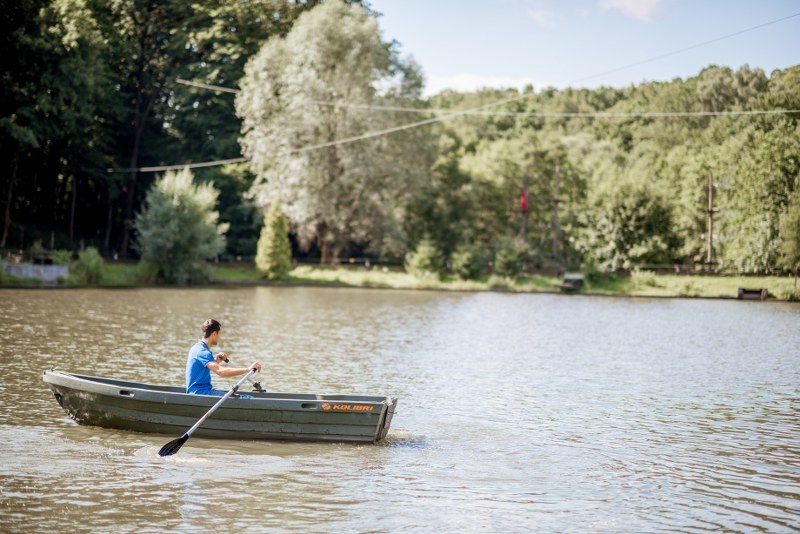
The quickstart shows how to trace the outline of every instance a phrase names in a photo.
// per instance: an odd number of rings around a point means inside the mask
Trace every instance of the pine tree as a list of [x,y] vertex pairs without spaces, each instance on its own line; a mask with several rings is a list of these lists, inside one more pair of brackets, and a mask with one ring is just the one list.
[[288,226],[286,218],[281,209],[279,203],[275,201],[264,218],[264,222],[258,243],[256,259],[256,267],[268,280],[286,279],[292,267],[292,256],[291,247],[288,236]]

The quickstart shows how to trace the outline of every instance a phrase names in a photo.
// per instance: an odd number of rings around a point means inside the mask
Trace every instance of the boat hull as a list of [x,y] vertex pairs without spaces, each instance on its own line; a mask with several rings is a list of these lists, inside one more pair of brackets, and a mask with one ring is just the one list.
[[[377,443],[386,437],[397,402],[396,398],[382,397],[246,392],[254,398],[230,398],[200,426],[193,435],[214,438],[257,440],[285,440]],[[152,385],[66,373],[60,370],[44,371],[43,378],[64,410],[79,424],[150,433],[180,435],[200,419],[220,398],[214,396],[186,394],[182,388]]]

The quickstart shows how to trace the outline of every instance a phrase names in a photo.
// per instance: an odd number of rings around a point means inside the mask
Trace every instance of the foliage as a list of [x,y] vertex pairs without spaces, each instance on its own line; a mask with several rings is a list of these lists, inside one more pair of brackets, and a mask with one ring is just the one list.
[[96,248],[92,247],[89,247],[79,252],[78,258],[70,268],[70,282],[79,285],[99,285],[103,280],[104,266],[103,259]]
[[407,255],[405,263],[405,267],[408,272],[419,277],[433,277],[442,275],[444,267],[444,259],[441,253],[431,239],[426,237],[419,242],[415,250]]
[[800,267],[800,184],[797,184],[790,198],[785,211],[781,216],[780,225],[781,244],[780,249],[780,263],[783,268],[794,273],[796,278]]
[[785,119],[773,119],[760,124],[751,124],[744,128],[723,147],[724,153],[728,158],[725,181],[730,189],[724,204],[726,217],[722,232],[725,243],[723,254],[724,261],[738,272],[772,272],[780,264],[782,236],[780,230],[781,218],[797,185],[797,178],[800,174],[800,125],[792,123]]
[[373,112],[361,106],[402,102],[403,106],[416,105],[421,91],[420,76],[414,63],[400,61],[390,46],[381,41],[377,21],[361,6],[350,6],[338,1],[329,1],[302,15],[284,39],[271,38],[247,64],[236,101],[237,114],[243,119],[242,144],[257,178],[251,191],[255,201],[262,209],[278,199],[295,230],[302,249],[316,245],[324,262],[335,260],[352,242],[379,253],[399,257],[406,251],[402,224],[409,203],[428,173],[432,145],[429,129],[419,128],[355,142],[336,143],[407,120],[398,114]]
[[256,257],[256,267],[268,280],[286,279],[292,267],[292,253],[288,235],[288,224],[277,200],[271,206],[269,212],[265,215],[258,246],[258,251]]
[[159,281],[159,275],[160,269],[158,264],[145,260],[141,260],[137,266],[136,274],[135,275],[137,283],[144,285],[156,285]]
[[69,265],[73,258],[73,254],[71,250],[58,249],[49,252],[49,256],[52,261],[54,265]]
[[451,260],[453,273],[463,280],[478,279],[487,267],[488,261],[488,254],[483,250],[478,247],[470,245],[461,245],[453,252]]
[[169,283],[180,284],[207,281],[210,276],[206,263],[224,250],[227,224],[218,224],[218,213],[214,209],[218,195],[217,190],[209,183],[198,185],[194,183],[191,171],[186,169],[176,172],[168,172],[154,183],[147,196],[145,210],[136,216],[137,246],[143,260],[157,266],[159,279]]
[[494,272],[501,277],[514,278],[522,272],[523,264],[526,260],[529,253],[526,243],[521,238],[510,238],[503,241],[495,256],[494,263]]
[[575,246],[585,254],[602,271],[611,272],[621,269],[630,269],[638,265],[649,264],[666,264],[672,262],[681,242],[673,231],[671,208],[666,199],[646,186],[625,184],[604,194],[578,219],[580,226],[576,230]]
[[634,269],[631,273],[631,279],[633,287],[639,288],[658,287],[658,278],[654,272],[638,269]]
[[[422,74],[412,58],[400,57],[398,44],[382,41],[376,16],[364,2],[256,0],[185,3],[181,0],[21,0],[6,4],[0,26],[4,55],[0,93],[0,144],[7,156],[0,165],[0,247],[26,251],[38,239],[56,249],[77,250],[81,241],[108,253],[125,251],[133,220],[154,180],[154,175],[130,170],[140,166],[233,158],[240,154],[239,138],[252,162],[196,171],[198,182],[216,184],[219,220],[230,223],[223,259],[255,256],[262,213],[278,198],[304,254],[331,260],[342,254],[372,254],[397,262],[426,235],[442,257],[469,263],[457,245],[467,243],[488,251],[519,234],[524,218],[528,246],[537,266],[575,267],[588,261],[604,271],[650,263],[705,262],[710,242],[717,266],[730,272],[771,273],[793,266],[795,195],[800,168],[800,117],[796,114],[668,117],[657,112],[792,110],[800,109],[800,65],[767,73],[756,67],[708,66],[693,76],[620,88],[448,91],[421,100]],[[477,114],[455,115],[440,123],[353,142],[305,150],[433,116],[362,106],[385,106],[461,110],[496,104]],[[232,114],[233,95],[174,83],[177,77],[242,89]],[[714,235],[708,236],[708,181],[713,191]],[[527,187],[528,213],[520,213],[519,196]],[[565,116],[607,112],[614,117]]]

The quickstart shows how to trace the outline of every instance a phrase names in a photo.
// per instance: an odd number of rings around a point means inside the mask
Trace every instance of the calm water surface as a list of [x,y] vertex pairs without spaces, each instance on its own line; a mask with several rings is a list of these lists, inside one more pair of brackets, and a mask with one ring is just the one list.
[[[189,531],[243,528],[278,531],[381,532],[422,531],[506,532],[793,531],[800,529],[800,306],[793,304],[698,300],[655,300],[522,295],[260,287],[237,289],[0,291],[0,321],[3,333],[0,391],[0,531]],[[176,456],[161,459],[156,451],[174,436],[149,435],[78,426],[61,410],[41,379],[42,370],[53,368],[152,383],[182,384],[185,356],[204,318],[217,317],[224,326],[222,347],[239,366],[258,358],[265,364],[261,382],[272,391],[390,395],[401,398],[387,444],[374,446],[191,439]]]

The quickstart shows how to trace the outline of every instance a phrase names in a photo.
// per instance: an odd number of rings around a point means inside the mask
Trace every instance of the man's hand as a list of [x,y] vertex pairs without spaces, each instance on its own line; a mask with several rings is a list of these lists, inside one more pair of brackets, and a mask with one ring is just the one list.
[[258,372],[260,372],[261,368],[261,364],[258,362],[253,362],[249,368],[251,369],[255,369]]
[[223,362],[227,362],[228,361],[227,354],[223,352],[219,352],[215,357],[215,360],[218,364]]

